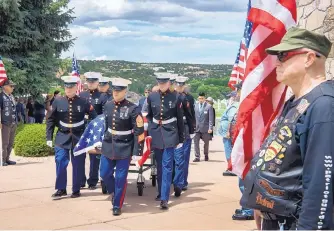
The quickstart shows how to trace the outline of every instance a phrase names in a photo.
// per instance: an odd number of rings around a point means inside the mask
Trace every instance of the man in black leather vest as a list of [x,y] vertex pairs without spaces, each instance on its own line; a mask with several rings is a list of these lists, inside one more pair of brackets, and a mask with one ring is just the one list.
[[15,85],[11,80],[6,80],[3,86],[3,90],[0,94],[0,101],[1,119],[1,123],[2,141],[2,162],[1,162],[3,166],[11,165],[15,165],[16,163],[15,161],[11,161],[9,158],[13,147],[15,135],[17,124],[16,103],[13,95],[12,94]]
[[260,211],[262,215],[262,230],[290,229],[309,230],[334,229],[333,220],[333,171],[334,147],[333,143],[334,129],[334,81],[326,81],[325,63],[330,51],[332,44],[325,36],[299,28],[291,28],[282,39],[281,43],[266,50],[268,54],[277,56],[277,80],[290,87],[294,95],[285,104],[282,112],[275,122],[270,132],[252,161],[251,168],[245,179],[245,188],[241,202],[242,206]]

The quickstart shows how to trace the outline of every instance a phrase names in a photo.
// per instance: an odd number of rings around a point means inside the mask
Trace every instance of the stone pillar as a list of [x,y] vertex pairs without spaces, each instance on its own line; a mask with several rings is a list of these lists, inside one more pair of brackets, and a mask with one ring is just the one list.
[[297,4],[297,14],[298,26],[315,32],[325,34],[333,44],[331,51],[326,64],[327,79],[334,79],[334,0],[296,0]]

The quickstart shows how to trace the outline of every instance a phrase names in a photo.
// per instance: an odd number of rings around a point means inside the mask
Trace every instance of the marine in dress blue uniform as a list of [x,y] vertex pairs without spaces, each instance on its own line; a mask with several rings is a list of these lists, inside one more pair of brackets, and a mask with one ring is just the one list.
[[152,141],[151,146],[154,151],[157,160],[158,182],[158,190],[161,186],[161,202],[160,207],[163,209],[168,209],[168,204],[170,188],[172,179],[173,163],[175,159],[176,171],[174,179],[174,186],[175,196],[180,196],[183,185],[184,176],[183,175],[183,155],[174,155],[174,148],[181,148],[184,141],[184,133],[183,112],[182,99],[178,93],[170,91],[168,83],[170,76],[162,74],[156,74],[160,90],[158,92],[154,92],[149,95],[147,99],[147,107],[148,113],[146,117],[149,121],[149,132],[152,137]]
[[194,138],[195,134],[196,121],[195,117],[194,104],[194,100],[193,96],[188,93],[185,93],[184,90],[185,84],[188,79],[187,77],[179,76],[180,77],[176,77],[176,81],[175,83],[176,87],[176,91],[181,95],[184,111],[184,115],[183,119],[185,128],[185,140],[183,144],[182,150],[184,155],[184,185],[182,189],[183,191],[187,190],[188,184],[188,174],[190,157],[192,138]]
[[57,97],[52,104],[52,109],[46,123],[47,123],[46,131],[47,145],[52,147],[54,130],[56,126],[58,129],[55,140],[55,148],[56,174],[56,181],[55,188],[57,191],[51,196],[54,198],[58,198],[67,195],[66,187],[67,185],[67,168],[70,158],[72,163],[72,198],[79,197],[80,193],[81,177],[80,173],[84,167],[85,162],[84,155],[73,157],[73,149],[84,131],[85,125],[84,119],[87,114],[91,116],[91,118],[95,118],[96,113],[92,105],[85,100],[76,95],[78,77],[72,76],[64,76],[63,79],[65,86],[65,97]]
[[102,96],[107,98],[104,101],[102,98],[102,102],[109,101],[107,100],[112,100],[112,90],[110,86],[112,79],[113,78],[105,77],[104,76],[100,78],[99,83],[99,92],[103,93]]
[[[102,76],[99,72],[86,72],[85,74],[86,80],[88,84],[89,90],[81,92],[79,95],[82,98],[87,100],[94,108],[97,114],[99,115],[103,113],[103,108],[108,99],[107,94],[99,92],[98,87],[98,83]],[[90,161],[90,165],[89,178],[87,182],[89,189],[95,189],[99,179],[99,168],[101,155],[89,154]],[[79,174],[82,174],[82,178],[81,187],[85,187],[86,181],[85,170]],[[87,124],[93,119],[87,116]]]
[[128,171],[130,164],[132,155],[142,155],[145,136],[144,131],[144,122],[142,116],[137,108],[138,106],[125,99],[128,84],[132,82],[125,79],[119,78],[113,78],[112,82],[113,94],[113,101],[107,103],[104,110],[105,122],[105,131],[102,144],[101,171],[101,176],[108,189],[108,192],[112,194],[113,212],[115,216],[120,215],[126,192]]

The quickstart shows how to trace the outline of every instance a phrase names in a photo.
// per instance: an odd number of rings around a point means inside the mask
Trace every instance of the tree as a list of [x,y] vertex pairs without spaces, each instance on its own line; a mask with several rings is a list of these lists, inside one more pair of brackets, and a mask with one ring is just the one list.
[[[13,60],[12,66],[21,70],[25,71],[26,77],[20,85],[18,85],[16,90],[21,94],[30,94],[35,97],[48,90],[52,84],[56,80],[55,78],[60,64],[58,59],[62,51],[66,50],[73,44],[73,40],[69,31],[68,26],[74,19],[71,15],[73,13],[72,9],[66,9],[70,0],[45,0],[41,1],[31,0],[4,0],[0,5],[0,46],[2,55]],[[15,75],[8,75],[13,81],[17,81]]]

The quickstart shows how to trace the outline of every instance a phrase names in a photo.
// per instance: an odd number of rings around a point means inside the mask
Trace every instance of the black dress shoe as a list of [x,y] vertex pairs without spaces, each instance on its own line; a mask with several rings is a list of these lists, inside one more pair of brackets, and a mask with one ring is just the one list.
[[9,165],[16,165],[16,162],[14,161],[9,160],[5,162]]
[[8,166],[8,165],[5,161],[4,163],[3,161],[2,166]]
[[78,192],[73,192],[71,196],[71,198],[77,198],[81,196],[81,195],[80,191],[76,191]]
[[246,214],[241,213],[239,214],[234,214],[232,217],[233,220],[254,220],[254,216],[250,215],[246,215]]
[[240,209],[236,209],[235,212],[235,214],[242,214],[242,210]]
[[166,201],[161,201],[160,206],[161,209],[163,210],[167,210],[168,208],[168,202]]
[[159,195],[157,195],[155,199],[155,201],[160,201],[161,200],[161,196]]
[[209,157],[207,156],[205,156],[205,161],[208,161],[209,159]]
[[175,197],[180,197],[182,191],[181,188],[177,187],[174,188],[174,193]]
[[198,158],[196,158],[192,161],[195,162],[200,162],[200,159]]
[[58,190],[51,196],[54,198],[60,198],[64,196],[67,196],[67,191],[65,190]]
[[228,170],[227,169],[224,173],[223,171],[223,176],[238,176],[232,172]]
[[97,187],[93,185],[89,185],[88,189],[89,188],[91,190],[95,190]]
[[182,191],[187,191],[188,187],[189,186],[184,186],[182,189]]
[[113,214],[114,216],[118,216],[122,214],[120,213],[122,213],[120,208],[113,208]]
[[84,188],[86,187],[86,184],[83,184],[79,187]]

